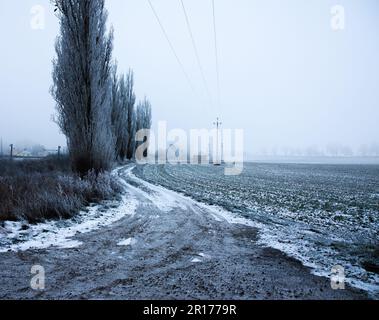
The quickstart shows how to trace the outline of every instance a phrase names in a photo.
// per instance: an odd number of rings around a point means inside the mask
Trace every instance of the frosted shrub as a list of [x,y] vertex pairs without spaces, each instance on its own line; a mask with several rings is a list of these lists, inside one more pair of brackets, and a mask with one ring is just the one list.
[[[67,172],[50,171],[51,167],[45,166],[45,171],[44,173],[40,162],[36,162],[28,164],[24,163],[19,163],[7,164],[7,174],[2,169],[2,164],[0,161],[0,220],[25,220],[34,223],[46,220],[55,219],[64,219],[69,218],[76,214],[83,208],[91,203],[110,199],[114,199],[121,193],[121,187],[116,179],[108,173],[101,173],[97,175],[92,171],[82,178],[78,175],[71,173],[68,169]],[[23,172],[18,166],[22,167],[26,166],[30,172]],[[37,168],[37,172],[33,172],[33,165]]]

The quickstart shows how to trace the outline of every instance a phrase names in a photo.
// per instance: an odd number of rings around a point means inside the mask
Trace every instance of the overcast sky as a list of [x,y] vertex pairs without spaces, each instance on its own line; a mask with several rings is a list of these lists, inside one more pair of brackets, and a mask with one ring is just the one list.
[[[190,86],[171,50],[155,18],[147,0],[108,0],[109,22],[115,29],[115,56],[123,72],[130,67],[135,71],[137,96],[142,99],[145,94],[152,101],[154,121],[166,120],[171,128],[197,128],[210,127],[218,115],[226,128],[243,128],[245,132],[246,148],[250,152],[276,146],[303,147],[316,144],[322,146],[331,143],[341,143],[356,147],[364,143],[368,144],[379,141],[379,0],[215,0],[218,42],[220,83],[220,103],[218,103],[212,10],[211,0],[184,0],[212,101],[208,99],[188,32],[180,0],[151,0],[195,89]],[[18,143],[25,140],[41,143],[51,148],[66,141],[51,119],[54,109],[54,102],[49,93],[51,82],[51,61],[54,56],[54,41],[59,31],[58,23],[49,0],[0,0],[0,38],[2,42],[0,53],[0,135],[5,141]],[[344,30],[336,31],[331,28],[331,8],[337,4],[343,5],[346,17]],[[36,5],[42,5],[46,11],[45,29],[33,30],[30,25],[32,16],[31,9]]]

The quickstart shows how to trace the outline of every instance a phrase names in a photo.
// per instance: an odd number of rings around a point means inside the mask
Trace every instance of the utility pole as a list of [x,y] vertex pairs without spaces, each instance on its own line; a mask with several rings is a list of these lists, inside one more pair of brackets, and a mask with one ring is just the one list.
[[215,125],[217,129],[216,140],[216,160],[214,161],[214,165],[218,166],[221,165],[221,162],[219,158],[219,130],[222,124],[222,121],[221,123],[218,117],[217,118],[216,122],[214,122],[214,126]]
[[13,153],[14,145],[12,144],[10,144],[10,156],[11,160],[13,157]]
[[60,158],[61,150],[61,146],[58,146],[58,158]]

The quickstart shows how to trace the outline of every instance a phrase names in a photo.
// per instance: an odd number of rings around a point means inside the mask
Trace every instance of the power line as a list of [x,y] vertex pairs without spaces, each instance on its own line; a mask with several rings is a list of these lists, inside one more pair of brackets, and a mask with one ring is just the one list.
[[[219,131],[222,124],[222,123],[218,117],[217,118],[216,122],[214,122],[214,126],[215,125],[217,129],[216,142],[216,161],[213,161],[215,165],[220,165],[222,162],[222,150],[223,146],[221,149],[221,159],[220,161],[219,154]],[[222,145],[222,141],[221,139],[221,143]]]
[[180,0],[185,18],[188,31],[189,32],[192,44],[195,54],[197,61],[198,67],[199,67],[206,92],[211,103],[212,103],[212,100],[208,85],[206,79],[203,67],[202,66],[199,54],[194,37],[189,19],[183,0]]
[[149,5],[152,10],[154,15],[156,18],[159,25],[176,59],[179,65],[189,84],[193,92],[195,92],[195,91],[189,76],[188,75],[180,59],[179,58],[173,45],[169,38],[167,33],[156,11],[151,2],[151,0],[148,0]]
[[220,105],[220,79],[219,66],[218,47],[217,35],[216,22],[215,5],[215,1],[213,0],[212,1],[213,18],[214,36],[215,52],[216,66],[217,84],[217,88],[218,102]]

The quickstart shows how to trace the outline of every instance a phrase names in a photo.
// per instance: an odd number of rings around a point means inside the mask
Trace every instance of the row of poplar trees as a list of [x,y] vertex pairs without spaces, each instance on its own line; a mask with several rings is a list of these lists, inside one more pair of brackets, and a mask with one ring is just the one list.
[[51,91],[56,103],[57,116],[56,121],[67,139],[67,143],[73,170],[85,175],[90,169],[99,172],[110,169],[115,160],[123,161],[127,159],[133,159],[138,146],[135,140],[136,132],[143,129],[151,129],[151,105],[146,98],[136,105],[136,97],[134,91],[134,79],[132,70],[126,75],[117,75],[117,65],[112,59],[113,43],[113,28],[108,32],[106,27],[108,14],[103,0],[53,0],[55,10],[60,22],[60,33],[56,41],[56,57],[53,62],[53,85]]

